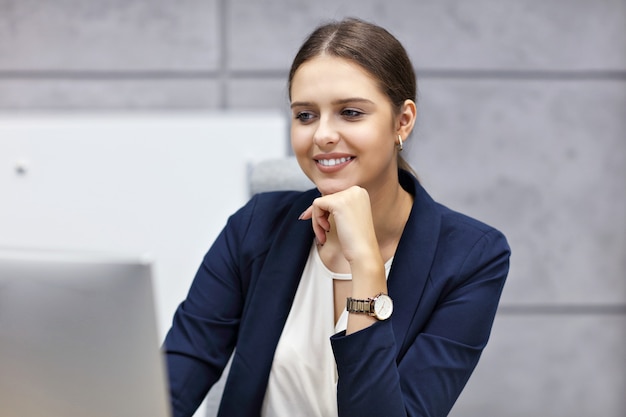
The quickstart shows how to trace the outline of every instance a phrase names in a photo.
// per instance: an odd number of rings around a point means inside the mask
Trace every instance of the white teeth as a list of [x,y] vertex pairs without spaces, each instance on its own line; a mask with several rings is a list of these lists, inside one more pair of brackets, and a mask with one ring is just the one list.
[[318,161],[321,165],[328,166],[334,166],[338,164],[344,163],[353,158],[349,157],[341,157],[343,158],[331,159],[321,159]]

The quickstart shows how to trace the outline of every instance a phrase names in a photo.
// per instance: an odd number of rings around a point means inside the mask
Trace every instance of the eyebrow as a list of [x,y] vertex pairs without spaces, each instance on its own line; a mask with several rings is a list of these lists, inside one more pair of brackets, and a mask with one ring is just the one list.
[[[360,103],[375,104],[370,100],[365,98],[357,97],[353,97],[351,98],[339,99],[332,102],[333,106],[334,105],[353,103]],[[306,107],[310,106],[314,104],[313,102],[307,102],[301,101],[303,102],[295,102],[291,103],[290,108],[298,107]]]

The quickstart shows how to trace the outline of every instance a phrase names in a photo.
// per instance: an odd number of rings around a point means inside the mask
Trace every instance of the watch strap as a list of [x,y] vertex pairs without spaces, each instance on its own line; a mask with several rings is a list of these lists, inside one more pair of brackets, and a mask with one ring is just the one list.
[[373,314],[372,307],[372,303],[373,299],[355,299],[351,297],[347,298],[346,308],[349,313],[359,313],[371,315]]

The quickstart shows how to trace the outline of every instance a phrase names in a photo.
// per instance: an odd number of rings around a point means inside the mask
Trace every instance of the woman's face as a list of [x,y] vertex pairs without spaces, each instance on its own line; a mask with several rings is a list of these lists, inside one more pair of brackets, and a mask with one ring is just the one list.
[[321,55],[306,62],[298,68],[291,82],[291,109],[292,113],[291,140],[294,152],[303,171],[316,185],[322,194],[331,194],[358,185],[367,189],[371,195],[383,189],[390,181],[397,183],[397,159],[396,150],[397,136],[396,121],[389,98],[380,91],[374,79],[358,65],[342,58]]

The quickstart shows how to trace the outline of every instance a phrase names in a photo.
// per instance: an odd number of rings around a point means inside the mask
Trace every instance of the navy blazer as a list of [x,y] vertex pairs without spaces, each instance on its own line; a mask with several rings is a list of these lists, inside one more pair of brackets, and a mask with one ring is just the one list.
[[[401,170],[400,183],[414,198],[413,207],[396,251],[388,279],[388,291],[395,303],[392,318],[347,336],[343,332],[330,337],[339,376],[337,391],[339,416],[446,416],[475,368],[488,339],[503,286],[508,272],[510,251],[505,238],[499,231],[436,203],[413,176]],[[164,343],[167,362],[174,417],[191,416],[222,372],[233,351],[234,355],[219,409],[219,417],[259,416],[276,347],[291,306],[314,237],[310,222],[297,219],[319,194],[316,189],[305,192],[277,192],[258,194],[233,215],[204,258],[186,298],[178,308]]]

